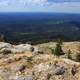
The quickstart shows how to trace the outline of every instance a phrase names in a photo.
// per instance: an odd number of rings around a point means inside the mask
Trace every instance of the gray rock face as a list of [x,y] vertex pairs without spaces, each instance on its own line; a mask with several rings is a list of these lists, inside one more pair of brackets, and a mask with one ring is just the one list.
[[[50,78],[53,78],[51,80],[56,80],[58,79],[54,79],[56,75],[57,76],[64,76],[64,74],[66,74],[68,70],[67,69],[64,65],[57,65],[51,64],[47,64],[43,65],[45,64],[42,64],[38,65],[37,68],[36,66],[34,70],[36,70],[34,72],[37,77],[42,78],[39,80],[50,80]],[[61,78],[60,80],[62,80]]]
[[32,50],[32,46],[29,44],[22,44],[14,46],[14,49],[12,49],[12,52],[17,53],[15,52],[20,52],[31,51]]
[[33,76],[24,76],[26,77],[21,77],[15,80],[35,80]]
[[22,44],[16,45],[12,45],[8,43],[2,42],[0,42],[0,53],[4,53],[4,54],[12,52],[10,53],[20,53],[28,51],[34,52],[34,53],[38,52],[38,48],[36,47],[31,46],[33,45],[27,44]]
[[65,73],[66,69],[66,68],[62,66],[63,67],[59,67],[55,68],[54,73],[54,75],[63,75]]
[[3,42],[0,42],[0,49],[5,48],[12,48],[13,46],[11,44]]
[[3,51],[2,49],[2,54],[7,55],[7,54],[11,54],[12,53],[11,50],[5,49]]
[[[40,49],[38,46],[33,46],[29,44],[12,45],[7,43],[1,42],[0,45],[0,80],[80,80],[80,64],[79,62],[75,62],[69,59],[66,59],[61,57],[59,58],[60,57],[55,57],[54,55],[49,53],[50,51],[47,53],[44,52],[48,49],[42,49],[43,47]],[[39,54],[34,54],[37,53]]]
[[8,43],[0,42],[0,53],[6,54],[11,53],[11,50],[13,47],[14,46]]

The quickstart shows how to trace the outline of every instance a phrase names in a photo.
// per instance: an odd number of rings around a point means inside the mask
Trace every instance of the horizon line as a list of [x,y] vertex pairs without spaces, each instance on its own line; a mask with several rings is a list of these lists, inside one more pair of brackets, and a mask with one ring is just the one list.
[[6,11],[4,12],[5,11],[1,12],[0,13],[51,13],[64,14],[80,14],[80,13],[70,12],[30,12],[24,11],[20,12],[16,11],[13,11],[9,12],[11,11],[7,12]]

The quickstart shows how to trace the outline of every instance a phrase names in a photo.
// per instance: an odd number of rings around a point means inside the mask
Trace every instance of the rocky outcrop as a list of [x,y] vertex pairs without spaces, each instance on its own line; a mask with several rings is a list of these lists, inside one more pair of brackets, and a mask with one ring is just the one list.
[[3,54],[7,53],[11,53],[9,52],[14,53],[20,53],[28,51],[30,51],[34,53],[37,53],[38,51],[38,47],[30,45],[31,44],[24,44],[16,45],[12,45],[8,43],[0,42],[0,53],[5,53]]
[[14,53],[19,52],[32,51],[33,47],[29,44],[22,44],[14,46],[14,49],[12,49],[13,54]]
[[[80,79],[80,75],[78,74],[80,74],[80,70],[79,70],[80,68],[80,64],[78,65],[75,64],[77,63],[73,63],[73,65],[69,63],[70,64],[66,64],[65,61],[61,60],[63,59],[58,60],[60,59],[56,59],[53,63],[45,63],[47,64],[42,63],[36,66],[35,65],[34,72],[35,76],[39,78],[41,80],[75,80],[73,79],[78,80]],[[57,62],[55,65],[56,60]],[[74,76],[73,74],[74,72]],[[74,67],[74,65],[75,65],[75,66]]]
[[43,44],[37,45],[35,46],[28,44],[13,45],[8,43],[0,42],[0,80],[80,80],[80,63],[63,57],[59,57],[53,56],[55,55],[51,53],[50,48],[53,47],[51,43],[51,45],[47,43],[47,45]]

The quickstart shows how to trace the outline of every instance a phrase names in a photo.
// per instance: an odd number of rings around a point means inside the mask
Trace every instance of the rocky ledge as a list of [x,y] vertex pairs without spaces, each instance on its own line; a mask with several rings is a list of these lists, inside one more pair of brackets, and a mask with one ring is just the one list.
[[[14,45],[8,43],[2,42],[0,42],[0,80],[80,80],[80,63],[66,58],[64,57],[56,57],[53,53],[52,55],[51,48],[55,47],[56,43],[50,42],[52,43],[46,43],[33,46],[35,45],[26,44]],[[67,52],[68,48],[71,49],[72,52],[79,52],[79,48],[80,42],[69,42],[71,43],[67,42],[69,43],[64,43],[62,47],[65,53]]]

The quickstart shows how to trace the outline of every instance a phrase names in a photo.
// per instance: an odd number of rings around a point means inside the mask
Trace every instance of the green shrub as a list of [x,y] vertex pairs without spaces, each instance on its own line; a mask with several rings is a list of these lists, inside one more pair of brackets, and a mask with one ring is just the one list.
[[67,54],[67,58],[70,59],[72,59],[71,53],[72,54],[71,50],[69,49]]
[[59,40],[56,45],[55,49],[52,49],[52,53],[57,56],[64,55],[64,53],[62,49],[62,45],[61,47],[62,43],[60,40]]
[[80,53],[77,53],[76,56],[76,61],[79,62],[80,62]]

